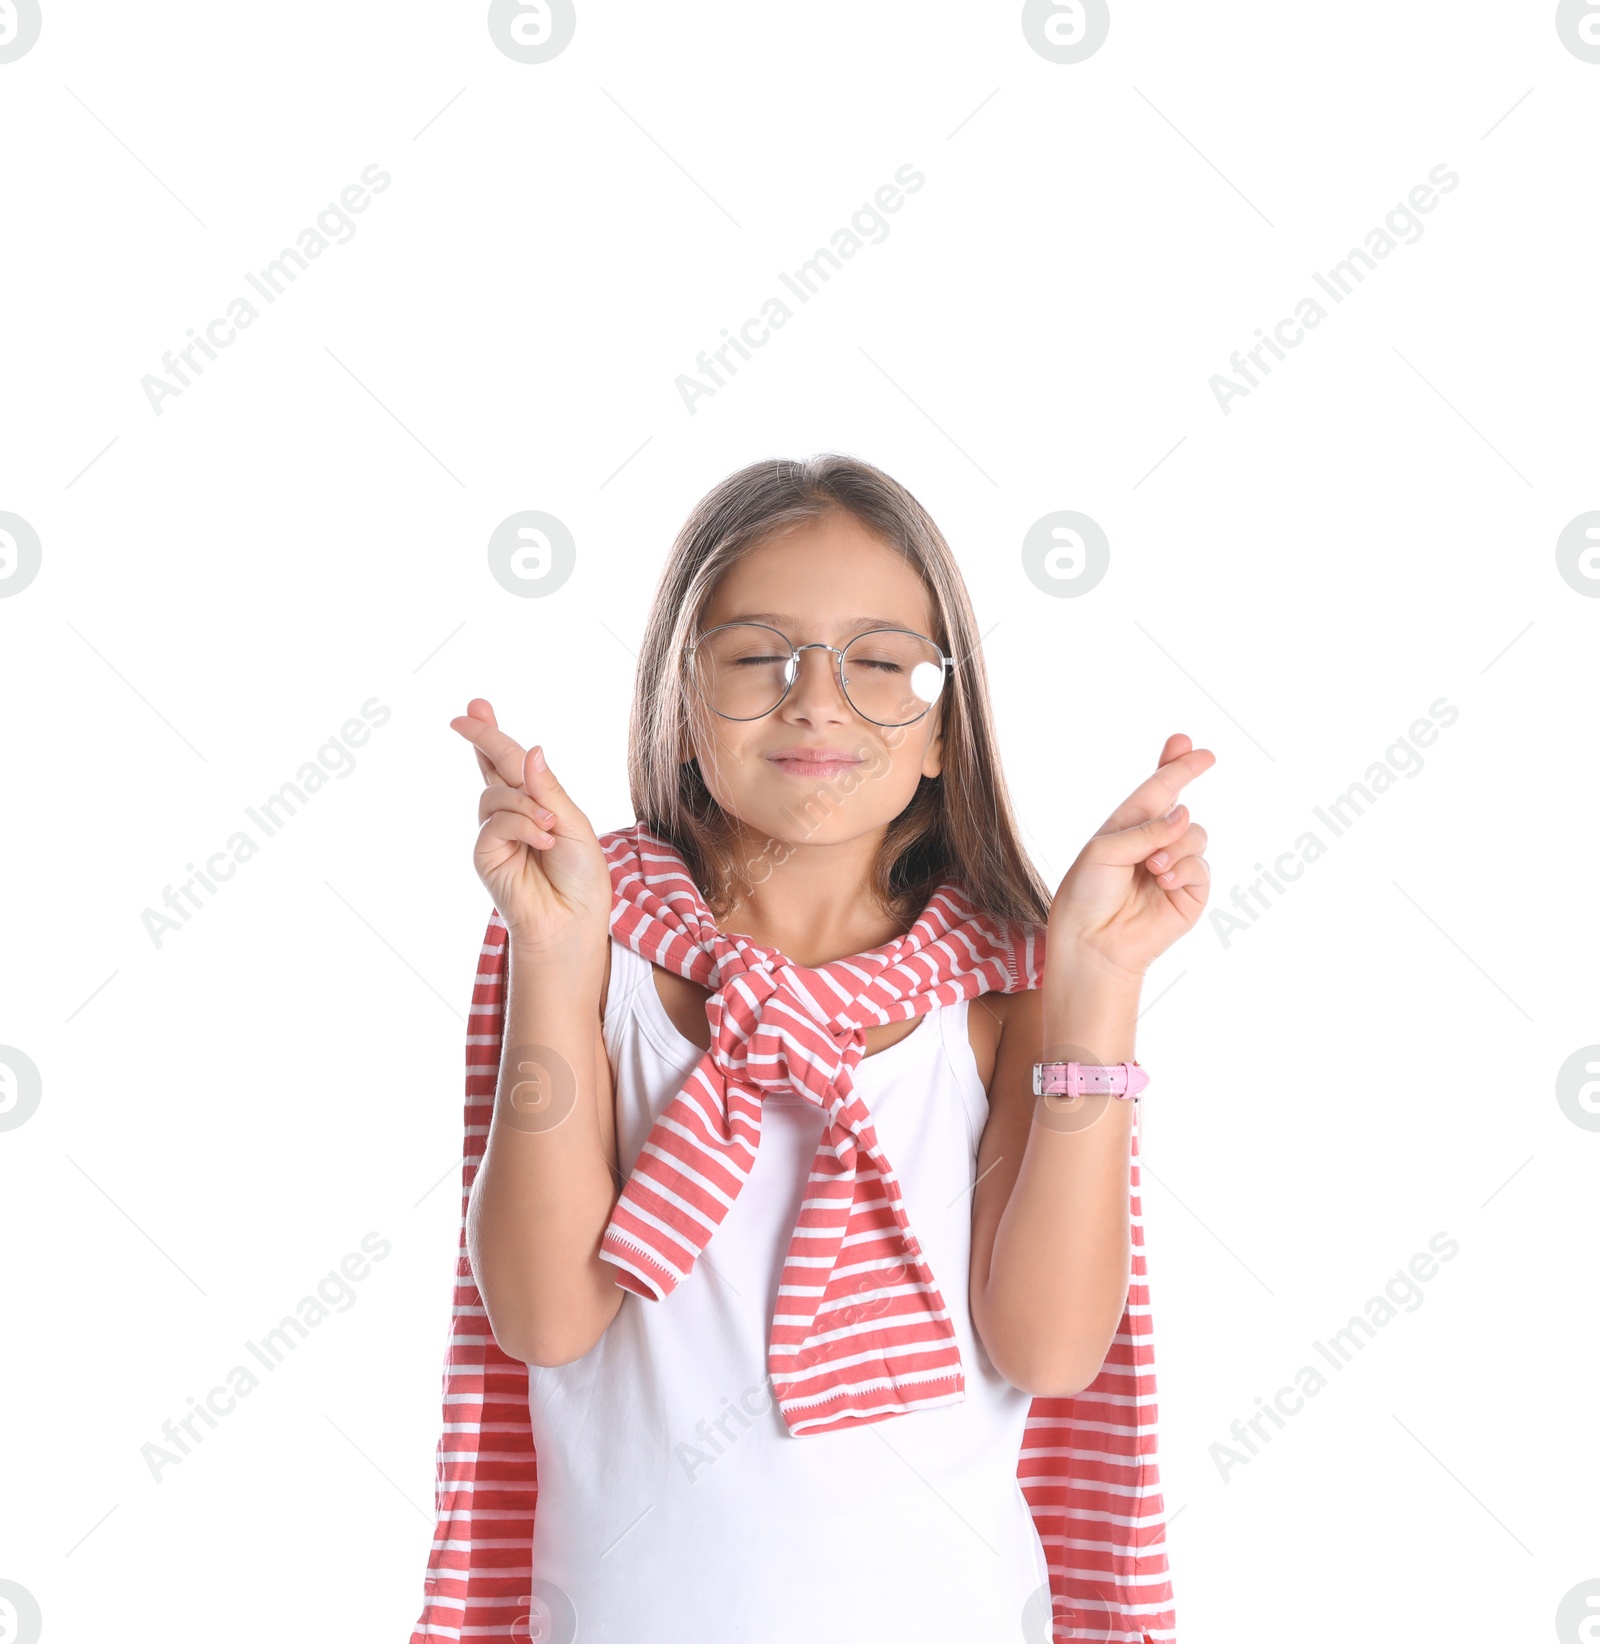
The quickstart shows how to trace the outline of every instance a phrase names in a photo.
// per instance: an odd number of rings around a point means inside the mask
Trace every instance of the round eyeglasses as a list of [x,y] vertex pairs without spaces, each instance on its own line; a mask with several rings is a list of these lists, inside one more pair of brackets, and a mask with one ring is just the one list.
[[732,720],[756,720],[773,711],[783,702],[798,676],[801,651],[819,648],[834,654],[839,687],[851,708],[864,720],[883,727],[905,726],[923,718],[941,694],[953,663],[931,639],[911,631],[890,628],[872,629],[853,638],[841,649],[816,642],[796,647],[779,631],[764,624],[735,622],[709,630],[688,646],[688,663],[701,696],[717,715]]

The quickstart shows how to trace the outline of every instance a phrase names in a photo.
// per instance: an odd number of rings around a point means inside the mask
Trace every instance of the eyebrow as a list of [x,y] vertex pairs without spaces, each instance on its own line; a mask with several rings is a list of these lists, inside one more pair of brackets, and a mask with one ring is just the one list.
[[[729,622],[749,622],[767,624],[780,628],[800,626],[800,620],[791,614],[767,612],[747,612],[725,619]],[[921,632],[903,620],[886,617],[860,617],[842,624],[840,631],[865,630],[877,628],[903,629],[913,632]]]

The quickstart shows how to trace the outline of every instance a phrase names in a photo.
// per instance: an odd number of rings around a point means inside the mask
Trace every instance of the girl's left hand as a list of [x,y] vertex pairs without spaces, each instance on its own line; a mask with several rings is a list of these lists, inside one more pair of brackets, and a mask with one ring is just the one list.
[[1153,960],[1196,923],[1209,893],[1209,870],[1202,854],[1208,839],[1204,829],[1191,821],[1188,807],[1174,804],[1185,785],[1211,767],[1216,757],[1207,749],[1194,749],[1188,736],[1178,733],[1167,738],[1156,771],[1117,808],[1081,852],[1061,882],[1050,908],[1045,951],[1060,964],[1085,956],[1138,980]]

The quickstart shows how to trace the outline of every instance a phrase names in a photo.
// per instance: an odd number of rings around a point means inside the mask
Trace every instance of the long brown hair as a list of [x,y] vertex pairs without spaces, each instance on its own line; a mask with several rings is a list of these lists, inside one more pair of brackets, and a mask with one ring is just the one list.
[[906,557],[928,588],[935,612],[935,639],[957,662],[939,702],[943,735],[941,775],[922,778],[909,804],[889,826],[874,865],[872,888],[883,907],[910,925],[942,880],[953,880],[990,917],[1044,924],[1051,898],[1021,844],[997,752],[979,634],[961,573],[941,532],[921,504],[899,483],[869,463],[827,452],[802,461],[773,460],[751,464],[722,480],[695,506],[672,547],[654,597],[639,657],[630,722],[628,766],[631,798],[637,818],[676,846],[710,906],[720,916],[748,888],[748,864],[740,864],[736,828],[706,787],[697,759],[685,761],[694,701],[684,656],[719,579],[739,557],[788,529],[841,509]]

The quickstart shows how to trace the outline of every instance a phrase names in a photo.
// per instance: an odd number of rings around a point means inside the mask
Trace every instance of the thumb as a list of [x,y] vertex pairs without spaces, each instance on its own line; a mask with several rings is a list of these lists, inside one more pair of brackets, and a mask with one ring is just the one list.
[[1166,814],[1108,835],[1102,835],[1099,840],[1101,860],[1119,865],[1130,866],[1141,862],[1164,845],[1170,844],[1182,836],[1189,820],[1187,808],[1179,802]]

